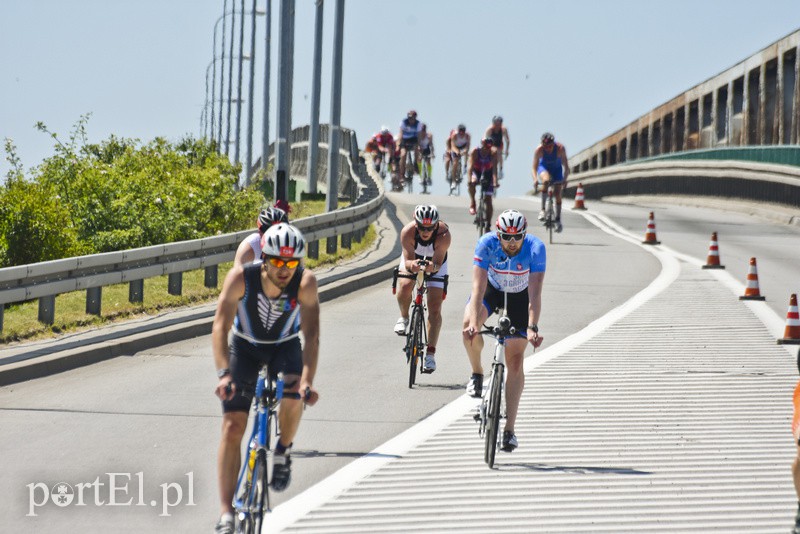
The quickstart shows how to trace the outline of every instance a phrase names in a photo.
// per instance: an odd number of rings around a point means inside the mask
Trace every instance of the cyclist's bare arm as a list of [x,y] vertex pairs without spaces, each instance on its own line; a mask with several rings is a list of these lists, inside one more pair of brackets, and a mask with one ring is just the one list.
[[494,189],[495,188],[499,187],[498,176],[498,170],[499,164],[501,157],[499,149],[492,147],[492,176]]
[[240,266],[251,263],[255,260],[255,254],[252,247],[250,245],[246,240],[243,240],[237,248],[234,260],[234,266]]
[[483,306],[483,297],[485,293],[488,281],[488,271],[477,265],[473,265],[472,286],[470,300],[468,304],[468,315],[469,319],[467,328],[464,333],[471,338],[480,330],[481,309]]
[[[244,297],[245,285],[242,266],[234,266],[227,274],[220,293],[212,327],[212,349],[216,370],[228,368],[230,360],[228,341],[228,334],[233,324],[239,301]],[[233,386],[229,375],[221,378],[215,392],[221,399],[231,399],[235,391],[235,387],[226,392],[226,388],[229,384]]]
[[303,337],[303,348],[302,352],[303,368],[299,390],[303,394],[308,405],[315,404],[319,396],[313,386],[318,361],[319,349],[319,336],[320,326],[319,313],[320,309],[316,277],[310,270],[304,269],[298,291],[298,302],[300,306],[301,330]]
[[[541,298],[544,276],[544,272],[529,273],[528,288],[529,305],[528,312],[529,314],[528,325],[534,325],[538,324],[541,311]],[[536,348],[541,345],[543,341],[543,336],[539,336],[538,331],[535,332],[527,328],[526,333],[527,340]]]
[[504,125],[502,128],[502,133],[504,140],[505,156],[507,157],[509,153],[510,143],[510,141],[507,129]]
[[436,239],[434,253],[430,265],[426,267],[426,272],[431,273],[437,272],[441,267],[444,261],[444,259],[451,243],[451,233],[449,232],[449,228],[444,222],[439,222],[439,226]]
[[474,151],[470,151],[468,157],[468,164],[467,166],[470,172],[471,172],[473,168],[474,158]]
[[405,271],[412,273],[417,273],[420,269],[414,252],[415,246],[415,223],[413,222],[406,225],[401,231],[400,238],[403,255]]
[[532,170],[532,175],[535,182],[539,182],[538,168],[541,157],[541,145],[535,149]]
[[562,144],[559,148],[559,152],[558,155],[561,159],[564,168],[563,177],[563,187],[566,187],[568,178],[570,173],[570,167],[569,169],[568,159],[565,147]]

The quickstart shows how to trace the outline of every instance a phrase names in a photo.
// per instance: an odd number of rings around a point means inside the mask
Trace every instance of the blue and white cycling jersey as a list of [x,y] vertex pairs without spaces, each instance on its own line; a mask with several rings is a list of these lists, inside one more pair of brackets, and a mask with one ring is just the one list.
[[402,139],[416,139],[421,131],[422,122],[417,121],[414,125],[410,124],[408,118],[402,120],[400,126],[400,130],[402,134]]
[[527,289],[530,272],[544,272],[546,268],[546,252],[544,244],[541,240],[530,234],[525,235],[522,246],[518,254],[512,257],[508,257],[501,247],[500,240],[496,232],[490,232],[481,237],[476,246],[473,264],[488,271],[488,281],[496,290],[517,293]]

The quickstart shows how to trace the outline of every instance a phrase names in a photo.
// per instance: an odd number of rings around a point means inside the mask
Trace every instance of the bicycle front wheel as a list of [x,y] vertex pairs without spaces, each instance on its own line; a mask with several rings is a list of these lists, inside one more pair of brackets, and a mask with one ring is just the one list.
[[266,450],[260,448],[257,452],[253,468],[251,481],[242,500],[243,508],[238,513],[235,533],[240,534],[257,534],[261,532],[264,514],[269,508],[267,462]]
[[492,382],[490,391],[487,392],[489,399],[487,410],[487,423],[485,435],[485,461],[491,469],[494,465],[497,446],[500,423],[500,417],[502,398],[503,373],[504,369],[502,364],[498,364],[493,367],[491,380]]
[[423,330],[423,315],[417,307],[412,311],[411,328],[411,332],[409,333],[410,343],[409,348],[410,352],[409,363],[409,378],[408,387],[412,389],[416,379],[417,370],[423,356],[424,346],[422,342]]
[[486,219],[485,212],[485,205],[484,196],[482,190],[480,192],[480,197],[475,222],[477,229],[479,237],[483,236],[485,228]]

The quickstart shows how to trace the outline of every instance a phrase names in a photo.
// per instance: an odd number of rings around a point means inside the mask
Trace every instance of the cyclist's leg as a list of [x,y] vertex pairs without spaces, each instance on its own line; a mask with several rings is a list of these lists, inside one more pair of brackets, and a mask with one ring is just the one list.
[[476,190],[476,185],[478,180],[478,176],[473,170],[470,174],[470,177],[468,185],[468,192],[470,200],[470,213],[474,215],[476,204],[475,198]]
[[561,217],[562,203],[562,199],[563,182],[554,182],[555,207],[555,219],[560,222]]
[[448,138],[443,154],[443,158],[445,166],[445,174],[449,183],[450,177],[451,153],[450,155],[451,149],[451,144]]
[[[528,343],[527,338],[514,337],[506,340],[506,368],[507,372],[506,389],[506,396],[507,418],[504,430],[513,431],[518,410],[519,403],[525,382],[523,365],[524,361],[524,353]],[[527,332],[529,300],[527,290],[517,293],[509,293],[508,298],[508,305],[507,312],[512,325],[521,333]]]
[[234,338],[230,350],[230,364],[231,378],[235,385],[235,395],[230,401],[222,401],[223,415],[221,438],[217,456],[218,484],[221,510],[222,514],[232,512],[232,502],[236,486],[238,473],[241,466],[241,441],[247,426],[247,421],[252,399],[249,395],[243,395],[242,386],[253,389],[257,380],[260,363],[241,342]]
[[401,141],[400,147],[399,168],[399,174],[400,180],[403,180],[405,176],[405,164],[407,148],[404,142]]
[[276,446],[276,453],[290,448],[299,426],[302,413],[303,403],[301,399],[295,398],[300,391],[300,380],[303,370],[302,351],[300,342],[297,337],[274,346],[274,355],[269,365],[270,373],[276,375],[281,371],[284,375],[284,382],[283,397],[280,402],[279,416],[280,438]]
[[[472,370],[472,374],[483,375],[484,373],[481,363],[481,354],[484,344],[483,336],[476,334],[470,339],[465,332],[463,335],[463,341]],[[485,302],[481,305],[479,310],[478,325],[482,325],[487,319],[490,314]],[[468,300],[464,314],[462,332],[468,328],[469,324],[469,308],[470,304]]]
[[[544,167],[540,165],[538,171],[540,180],[542,184],[541,195],[541,209],[544,213],[547,196],[548,187],[551,180],[551,175]],[[542,220],[543,216],[539,219]]]
[[524,354],[527,344],[527,339],[518,338],[506,339],[506,367],[507,371],[506,388],[506,398],[507,416],[504,430],[514,431],[515,422],[518,411],[519,402],[523,391],[525,382],[523,366]]
[[[441,327],[442,321],[441,311],[443,299],[443,282],[431,281],[428,284],[428,294],[427,298],[428,312],[428,343],[429,347],[436,347]],[[447,275],[447,260],[435,276],[440,277]]]
[[490,228],[493,214],[493,201],[494,189],[492,181],[492,171],[487,169],[482,178],[485,183],[483,189],[485,206],[486,208],[486,223],[488,228]]

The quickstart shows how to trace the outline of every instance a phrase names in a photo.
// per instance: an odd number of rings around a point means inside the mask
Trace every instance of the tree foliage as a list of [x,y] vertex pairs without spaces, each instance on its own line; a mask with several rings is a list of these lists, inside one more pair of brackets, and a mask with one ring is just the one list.
[[5,144],[6,158],[12,166],[0,191],[0,267],[29,263],[77,255],[112,251],[198,238],[240,230],[252,226],[263,197],[256,187],[237,190],[239,167],[231,165],[225,156],[219,156],[211,142],[187,137],[174,144],[160,137],[144,144],[137,140],[112,136],[98,144],[87,144],[85,127],[89,116],[83,116],[76,124],[67,141],[63,142],[41,122],[36,128],[55,139],[54,154],[47,158],[26,177],[12,142],[7,139]]

